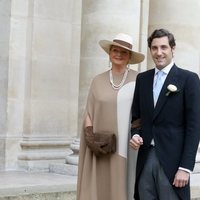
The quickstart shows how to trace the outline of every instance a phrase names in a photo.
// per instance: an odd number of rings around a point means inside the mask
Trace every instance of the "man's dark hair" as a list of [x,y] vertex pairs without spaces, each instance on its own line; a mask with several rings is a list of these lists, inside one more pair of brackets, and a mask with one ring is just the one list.
[[147,41],[148,41],[148,47],[151,48],[151,44],[154,38],[160,38],[166,36],[168,37],[170,47],[173,48],[175,46],[176,46],[174,35],[167,30],[165,29],[156,29],[150,36]]

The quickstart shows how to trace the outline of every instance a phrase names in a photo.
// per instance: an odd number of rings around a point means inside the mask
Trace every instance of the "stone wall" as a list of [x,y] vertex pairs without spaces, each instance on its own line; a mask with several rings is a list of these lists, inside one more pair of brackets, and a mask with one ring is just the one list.
[[[118,32],[124,32],[132,35],[134,40],[134,49],[147,55],[147,36],[154,28],[161,27],[167,28],[173,32],[177,40],[177,49],[174,60],[181,66],[199,73],[200,69],[200,38],[199,11],[200,7],[199,0],[179,0],[159,1],[155,0],[149,1],[128,0],[125,4],[123,0],[96,1],[84,0],[58,0],[13,0],[1,0],[0,5],[0,26],[1,30],[0,41],[0,156],[0,169],[12,170],[21,167],[27,170],[48,170],[48,164],[52,162],[57,163],[64,163],[67,155],[71,153],[69,148],[70,144],[80,133],[80,126],[89,86],[93,77],[97,74],[108,69],[108,57],[98,44],[100,39],[112,39]],[[130,66],[139,71],[143,71],[154,66],[149,56],[141,65]]]

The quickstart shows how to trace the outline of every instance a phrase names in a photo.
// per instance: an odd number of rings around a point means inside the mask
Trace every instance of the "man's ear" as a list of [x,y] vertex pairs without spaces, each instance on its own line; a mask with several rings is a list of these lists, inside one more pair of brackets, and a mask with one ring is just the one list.
[[172,50],[172,56],[174,57],[175,50],[176,46],[175,46],[171,48]]

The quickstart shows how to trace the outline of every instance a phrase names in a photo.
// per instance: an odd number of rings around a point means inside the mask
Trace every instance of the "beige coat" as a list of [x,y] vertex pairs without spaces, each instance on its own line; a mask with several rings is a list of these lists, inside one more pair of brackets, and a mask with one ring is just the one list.
[[[130,129],[130,113],[132,102],[135,85],[135,80],[137,72],[129,70],[128,76],[124,85],[118,90],[113,89],[109,81],[109,71],[108,71],[96,76],[92,82],[87,101],[86,112],[90,117],[92,121],[94,132],[111,132],[116,134],[117,140],[117,149],[116,153],[97,158],[85,144],[84,135],[82,132],[81,139],[79,155],[78,181],[77,188],[77,200],[123,200],[132,199],[133,194],[134,182],[135,164],[136,154],[132,152],[130,165],[131,171],[127,170],[128,142],[128,137]],[[117,85],[122,79],[123,75],[114,76],[114,81]],[[127,179],[127,171],[128,175],[129,179]]]

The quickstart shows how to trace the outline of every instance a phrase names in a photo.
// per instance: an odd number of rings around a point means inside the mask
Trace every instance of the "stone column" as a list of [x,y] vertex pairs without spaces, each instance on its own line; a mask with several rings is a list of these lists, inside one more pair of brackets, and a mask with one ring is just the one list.
[[[199,74],[200,72],[200,47],[199,49],[200,39],[199,35],[200,33],[200,25],[199,21],[200,17],[200,13],[198,12],[200,8],[199,0],[171,0],[167,1],[163,0],[158,1],[156,0],[151,0],[150,3],[149,26],[149,33],[151,33],[154,29],[159,28],[165,28],[170,30],[174,35],[176,39],[177,46],[176,47],[175,58],[175,62],[180,66],[187,69],[194,71]],[[149,66],[153,66],[150,58],[148,61]]]
[[[122,32],[132,35],[133,38],[134,48],[137,51],[141,51],[146,55],[146,43],[144,40],[146,41],[147,33],[148,14],[145,14],[148,9],[148,1],[128,0],[126,2],[123,0],[96,1],[84,0],[82,8],[82,24],[81,47],[80,72],[80,81],[79,104],[79,131],[81,126],[82,118],[83,110],[84,110],[89,87],[92,79],[97,74],[109,69],[109,61],[108,56],[101,48],[98,43],[100,39],[108,39],[112,40],[115,35]],[[133,65],[132,68],[138,69],[138,65]],[[144,70],[145,62],[141,65],[143,65],[142,70]]]
[[[109,60],[108,56],[101,48],[98,44],[99,40],[105,39],[112,40],[115,35],[122,32],[132,35],[133,38],[134,50],[143,52],[145,55],[147,50],[146,44],[148,21],[148,7],[149,9],[148,1],[128,0],[121,0],[97,1],[83,0],[82,17],[82,24],[81,47],[80,72],[80,81],[79,104],[79,131],[81,126],[82,118],[83,111],[85,107],[87,95],[91,81],[96,75],[109,69]],[[128,188],[129,198],[133,196],[132,190],[134,186],[133,184],[134,177],[129,177],[129,184],[130,188]],[[130,66],[137,70],[145,70],[145,61],[140,66],[136,65]],[[129,159],[129,167],[132,162],[130,162],[134,160]]]
[[77,176],[78,174],[78,161],[79,157],[80,141],[79,139],[74,139],[74,141],[70,144],[71,154],[67,155],[65,159],[65,164],[56,163],[52,164],[50,164],[49,169],[49,171],[55,173],[59,174],[63,174],[71,176]]
[[[174,35],[176,40],[176,44],[175,61],[177,65],[181,67],[186,69],[191,70],[199,74],[200,74],[200,50],[199,46],[200,42],[200,22],[199,24],[200,15],[199,11],[200,9],[200,5],[199,0],[167,0],[169,1],[162,0],[156,1],[158,0],[151,0],[150,3],[149,28],[149,33],[151,33],[154,29],[159,28],[165,28],[171,31]],[[195,171],[200,171],[200,147],[197,152]],[[149,56],[148,62],[148,66],[152,68],[153,64]]]
[[0,32],[1,30],[0,39],[0,170],[4,169],[6,165],[6,157],[5,157],[7,153],[6,151],[7,141],[6,124],[7,114],[7,92],[8,84],[7,86],[8,80],[8,70],[9,62],[8,64],[9,52],[9,43],[10,37],[9,39],[10,31],[10,22],[11,2],[9,1],[0,1]]
[[17,165],[28,170],[43,170],[48,171],[49,163],[65,163],[65,157],[71,153],[70,144],[77,133],[78,100],[79,76],[80,23],[81,0],[76,1],[70,0],[53,1],[46,0],[42,1],[38,0],[21,0],[19,1],[11,1],[12,5],[11,14],[11,26],[9,60],[8,111],[7,123],[9,143],[6,149],[8,157],[8,167],[16,168]]

